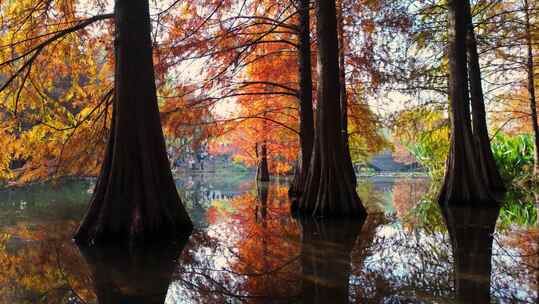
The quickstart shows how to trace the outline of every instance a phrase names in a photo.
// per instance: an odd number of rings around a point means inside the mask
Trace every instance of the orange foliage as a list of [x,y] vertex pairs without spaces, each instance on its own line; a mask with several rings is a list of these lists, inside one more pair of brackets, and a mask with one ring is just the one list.
[[[167,137],[195,148],[217,137],[219,141],[208,146],[214,151],[224,141],[237,160],[253,165],[258,161],[254,147],[267,143],[270,169],[276,175],[290,172],[298,151],[297,78],[297,16],[293,3],[258,0],[244,3],[240,12],[236,1],[202,0],[179,2],[170,0],[152,4],[155,73],[163,123]],[[113,2],[100,0],[82,1],[75,0],[43,1],[20,0],[2,3],[0,21],[3,32],[0,42],[0,77],[4,86],[0,90],[0,178],[26,182],[64,176],[96,175],[99,169],[109,129],[112,111],[114,62],[113,49],[114,31],[113,16],[109,15]],[[381,77],[378,69],[373,68],[372,43],[381,25],[390,21],[378,19],[375,12],[385,5],[380,1],[344,2],[348,83],[352,102],[364,99],[364,88],[378,85]],[[379,147],[380,137],[372,127],[375,116],[363,105],[349,108],[355,127],[351,132],[359,136],[365,148]],[[358,47],[356,39],[350,39],[360,25],[365,44]],[[219,107],[227,103],[230,113],[220,113]]]

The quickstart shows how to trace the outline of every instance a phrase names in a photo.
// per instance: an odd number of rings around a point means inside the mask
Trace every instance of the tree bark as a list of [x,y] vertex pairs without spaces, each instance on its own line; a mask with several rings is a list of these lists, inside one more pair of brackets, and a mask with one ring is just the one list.
[[266,182],[270,180],[270,176],[268,167],[267,154],[267,145],[265,141],[261,146],[261,148],[257,171],[257,180],[262,182]]
[[457,299],[463,303],[490,303],[490,281],[492,270],[492,266],[491,262],[492,256],[493,234],[495,230],[495,226],[499,213],[499,208],[495,201],[487,207],[478,208],[457,206],[441,206],[443,215],[450,237],[452,245],[454,263],[455,281],[455,287],[457,295]]
[[338,58],[339,54],[338,47],[336,9],[334,0],[316,0],[318,47],[318,99],[315,134],[314,149],[304,190],[298,208],[298,213],[322,217],[366,217],[366,212],[356,192],[354,183],[347,169],[351,164],[344,159],[345,154],[343,139],[341,132],[341,122],[339,69]]
[[534,65],[533,48],[532,33],[530,19],[530,9],[528,0],[524,0],[525,10],[525,25],[526,35],[527,53],[527,57],[528,93],[529,100],[531,113],[531,121],[534,138],[535,149],[534,158],[534,174],[539,176],[539,129],[537,111],[535,88],[535,80]]
[[[299,0],[298,10],[299,18],[298,64],[299,92],[299,101],[300,105],[299,110],[299,125],[300,132],[299,136],[300,146],[300,152],[296,166],[294,177],[289,190],[289,196],[295,198],[300,197],[306,179],[312,153],[314,138],[314,124],[313,113],[312,92],[311,49],[310,26],[310,0]],[[297,206],[297,199],[292,201],[294,210]]]
[[448,2],[449,14],[448,52],[449,62],[449,94],[451,114],[451,136],[450,147],[444,180],[438,199],[440,203],[449,204],[491,202],[491,194],[487,187],[479,164],[471,130],[470,119],[466,43],[466,25],[465,0],[452,0]]
[[348,119],[348,97],[346,85],[345,56],[345,49],[344,26],[342,0],[339,0],[339,7],[337,11],[338,17],[337,19],[339,40],[339,64],[340,96],[341,118],[341,129],[344,145],[345,159],[346,163],[351,165],[347,169],[355,185],[357,185],[357,180],[351,157],[349,146]]
[[268,207],[269,185],[268,183],[257,183],[256,186],[258,203],[255,209],[255,217],[257,222],[262,221],[263,226],[265,227],[267,223],[266,223]]
[[115,74],[115,93],[112,125],[105,157],[88,211],[74,237],[77,242],[90,244],[95,243],[126,241],[133,243],[144,243],[190,233],[193,225],[181,202],[171,173],[161,126],[157,101],[150,32],[149,0],[116,0],[114,9],[116,26],[115,57],[116,61]]
[[468,59],[471,98],[472,118],[472,131],[481,169],[481,173],[485,178],[486,185],[492,192],[499,195],[504,193],[505,189],[503,181],[497,167],[491,148],[487,125],[484,96],[482,86],[481,71],[474,28],[471,13],[471,6],[469,0],[465,0],[466,4],[467,44],[466,44]]

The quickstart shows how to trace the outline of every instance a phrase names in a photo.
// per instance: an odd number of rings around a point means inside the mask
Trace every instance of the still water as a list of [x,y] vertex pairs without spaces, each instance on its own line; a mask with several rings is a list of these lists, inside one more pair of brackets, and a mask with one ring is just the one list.
[[364,222],[297,219],[289,217],[286,180],[256,186],[251,177],[198,175],[183,178],[178,188],[196,226],[191,236],[174,244],[130,252],[117,249],[80,249],[71,242],[70,238],[84,212],[91,193],[91,181],[68,181],[55,186],[43,185],[0,192],[0,303],[300,303],[538,303],[538,231],[537,224],[519,220],[513,208],[455,208],[440,210],[438,206],[421,199],[429,188],[428,180],[417,178],[374,177],[361,179],[358,191],[369,211],[369,216]]

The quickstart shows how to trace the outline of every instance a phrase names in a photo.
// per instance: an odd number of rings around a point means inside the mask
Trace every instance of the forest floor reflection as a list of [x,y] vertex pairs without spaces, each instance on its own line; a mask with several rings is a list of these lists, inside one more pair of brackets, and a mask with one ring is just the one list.
[[205,176],[196,176],[181,183],[182,195],[197,226],[188,240],[140,251],[112,248],[100,250],[76,247],[69,239],[86,207],[89,182],[66,182],[55,190],[42,186],[0,193],[0,303],[324,303],[537,303],[538,236],[536,223],[526,225],[499,220],[507,210],[495,208],[441,208],[423,199],[429,187],[427,180],[415,178],[378,178],[362,180],[357,190],[370,212],[366,221],[335,221],[307,218],[292,218],[289,214],[286,180],[256,185],[251,179],[232,179],[227,181],[205,180]]

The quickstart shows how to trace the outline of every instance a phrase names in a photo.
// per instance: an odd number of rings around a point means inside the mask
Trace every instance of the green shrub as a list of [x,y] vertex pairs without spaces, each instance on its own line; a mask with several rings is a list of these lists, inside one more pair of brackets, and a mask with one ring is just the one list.
[[447,157],[449,146],[449,142],[446,137],[438,136],[434,136],[430,133],[420,135],[417,143],[409,148],[410,151],[417,160],[420,165],[426,169],[430,176],[435,181],[441,181],[444,175],[445,167],[445,162]]
[[499,171],[506,183],[513,183],[516,179],[520,179],[531,175],[534,162],[534,148],[532,136],[527,134],[523,135],[511,136],[499,133],[494,139],[491,144],[493,154],[497,164]]
[[503,228],[511,225],[530,226],[537,223],[537,209],[535,199],[533,194],[515,190],[510,190],[507,194],[503,205],[500,212],[499,223]]

